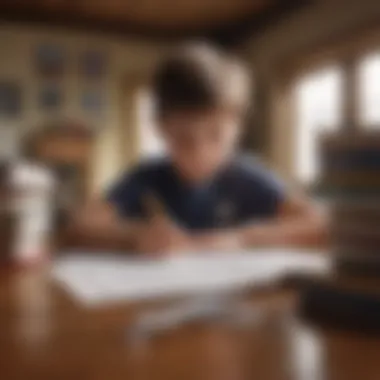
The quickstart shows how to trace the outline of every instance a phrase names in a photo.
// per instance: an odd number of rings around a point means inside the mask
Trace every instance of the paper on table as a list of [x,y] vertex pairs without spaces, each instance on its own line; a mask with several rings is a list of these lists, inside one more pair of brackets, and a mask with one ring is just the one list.
[[202,254],[190,254],[157,260],[148,260],[108,254],[101,255],[82,252],[70,252],[54,262],[52,270],[52,276],[72,293],[75,297],[88,304],[105,303],[110,301],[125,300],[137,300],[161,297],[178,296],[201,293],[231,291],[275,281],[289,272],[325,273],[330,267],[330,259],[319,254],[296,251],[274,250],[263,250],[231,253],[217,253],[209,252]]

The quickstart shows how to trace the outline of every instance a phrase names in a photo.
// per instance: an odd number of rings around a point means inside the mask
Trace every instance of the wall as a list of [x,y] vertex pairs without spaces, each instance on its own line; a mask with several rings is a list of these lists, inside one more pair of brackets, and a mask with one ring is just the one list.
[[[79,33],[64,30],[40,28],[17,24],[1,24],[0,29],[0,80],[15,80],[21,84],[25,93],[25,108],[22,116],[19,120],[11,122],[0,120],[0,150],[4,150],[12,146],[11,142],[15,141],[15,149],[17,149],[18,142],[23,133],[44,123],[47,117],[39,109],[37,99],[39,80],[35,74],[34,59],[34,53],[37,46],[47,43],[52,43],[65,49],[68,57],[67,72],[64,77],[65,100],[61,116],[82,120],[91,126],[98,125],[99,129],[93,160],[93,177],[91,188],[93,192],[98,192],[108,184],[128,161],[130,156],[123,145],[126,135],[123,120],[128,120],[123,113],[124,104],[129,80],[135,84],[135,78],[146,78],[152,67],[159,58],[170,46],[102,35]],[[82,51],[87,49],[94,49],[104,51],[107,57],[107,75],[104,81],[104,88],[107,105],[103,120],[95,120],[82,113],[80,106],[80,83],[78,71],[78,59]]]
[[311,52],[316,48],[335,40],[339,41],[349,36],[353,36],[361,30],[376,25],[380,19],[380,2],[371,0],[321,0],[288,16],[276,24],[269,27],[260,35],[252,37],[243,48],[245,56],[254,68],[258,96],[257,125],[256,137],[263,145],[263,153],[270,162],[286,175],[290,175],[291,169],[289,144],[292,139],[291,135],[292,131],[287,129],[288,124],[295,121],[291,119],[285,120],[283,116],[279,116],[279,110],[287,109],[292,106],[291,101],[285,97],[280,70],[285,62],[287,63],[304,52]]

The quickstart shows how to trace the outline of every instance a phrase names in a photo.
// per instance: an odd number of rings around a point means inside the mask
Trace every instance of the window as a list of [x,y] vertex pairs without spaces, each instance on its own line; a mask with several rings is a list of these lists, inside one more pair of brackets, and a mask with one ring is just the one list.
[[165,151],[163,142],[158,135],[154,121],[154,102],[150,93],[147,89],[143,88],[137,92],[137,126],[138,130],[139,152],[139,156],[145,158],[160,155]]
[[358,71],[358,82],[359,104],[359,120],[360,124],[369,127],[375,127],[380,128],[380,52],[366,56],[359,64]]
[[341,123],[341,110],[343,77],[342,72],[338,67],[331,67],[313,73],[302,78],[296,85],[295,91],[296,101],[296,115],[297,125],[295,155],[295,160],[294,164],[295,168],[296,179],[305,185],[313,183],[316,179],[319,171],[318,158],[318,137],[322,131],[331,131],[337,128]]

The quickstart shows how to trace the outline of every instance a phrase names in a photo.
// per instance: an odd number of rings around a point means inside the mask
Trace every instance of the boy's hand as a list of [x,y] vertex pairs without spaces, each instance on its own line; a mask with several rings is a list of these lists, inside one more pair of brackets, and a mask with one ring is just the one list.
[[184,251],[190,249],[192,242],[191,236],[187,233],[171,220],[165,209],[164,205],[160,201],[153,193],[147,193],[143,199],[146,213],[148,216],[148,220],[140,226],[136,234],[135,246],[138,252],[156,255],[167,255],[179,251]]
[[183,251],[190,250],[192,246],[192,240],[191,236],[166,217],[156,217],[150,221],[141,225],[141,226],[137,232],[135,244],[138,252],[156,255],[167,255],[179,251]]

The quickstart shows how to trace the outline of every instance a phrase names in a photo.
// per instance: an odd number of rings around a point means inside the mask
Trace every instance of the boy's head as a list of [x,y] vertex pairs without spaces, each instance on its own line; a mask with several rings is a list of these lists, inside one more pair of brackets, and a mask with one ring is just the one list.
[[167,145],[170,154],[177,168],[186,179],[192,182],[204,180],[214,174],[232,154],[235,149],[242,131],[242,120],[249,101],[249,78],[242,65],[236,60],[212,48],[202,45],[186,47],[181,49],[161,63],[156,72],[153,83],[153,95],[155,100],[157,120],[162,135]]

